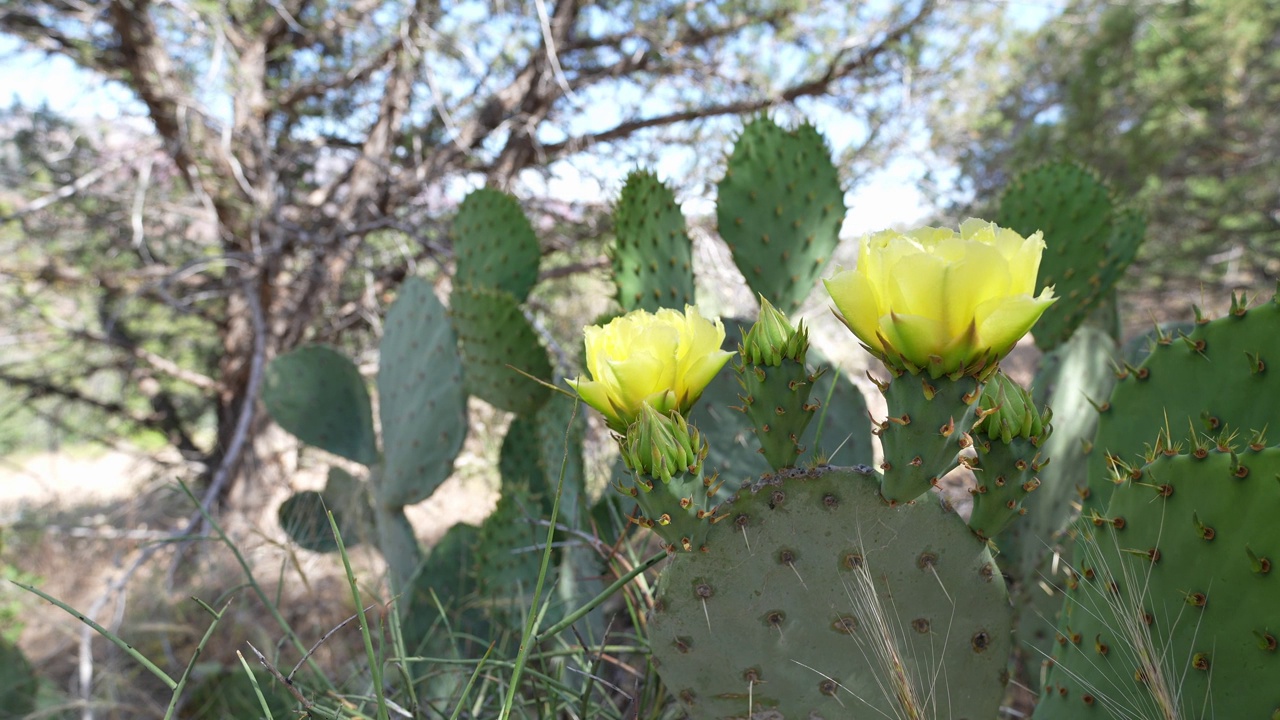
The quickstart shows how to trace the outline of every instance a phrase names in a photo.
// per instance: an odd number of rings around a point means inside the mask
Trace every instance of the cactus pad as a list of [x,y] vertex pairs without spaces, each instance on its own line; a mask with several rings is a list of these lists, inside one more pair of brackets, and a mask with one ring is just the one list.
[[[1280,500],[1280,448],[1241,448],[1231,451],[1207,450],[1202,457],[1179,453],[1165,440],[1146,465],[1135,465],[1119,479],[1106,514],[1080,519],[1075,568],[1059,627],[1054,662],[1035,717],[1042,720],[1129,717],[1166,717],[1273,718],[1280,710],[1280,658],[1280,568],[1280,525],[1276,521]],[[1198,441],[1184,440],[1182,448],[1190,452]]]
[[[813,471],[789,471],[744,488],[719,511],[725,518],[710,529],[707,553],[677,554],[664,570],[649,627],[651,648],[660,673],[691,718],[841,719],[857,716],[995,718],[1004,690],[1010,616],[1004,585],[988,551],[960,520],[931,502],[896,508],[883,503],[869,470],[825,468]],[[903,705],[910,703],[917,714],[909,715]]]
[[498,190],[483,188],[471,192],[460,206],[453,225],[452,236],[457,262],[454,284],[506,290],[520,302],[524,301],[537,280],[540,257],[539,242],[530,223],[514,197]]
[[450,475],[467,430],[466,402],[456,341],[445,310],[427,281],[413,277],[404,283],[386,317],[378,379],[381,423],[385,460],[376,488],[378,502],[389,507],[418,503],[429,496]]
[[367,466],[377,463],[377,449],[369,396],[364,380],[353,363],[338,351],[326,346],[308,344],[274,358],[268,367],[262,391],[262,400],[275,422],[303,442]]
[[550,361],[533,328],[522,313],[516,299],[505,291],[474,287],[456,287],[451,298],[451,313],[465,367],[466,389],[472,394],[501,409],[524,415],[533,414],[547,399],[550,390],[517,373],[512,367],[540,379],[549,380],[552,374]]
[[789,132],[765,116],[749,121],[736,142],[723,178],[718,185],[717,219],[719,231],[752,291],[765,297],[784,313],[792,313],[810,293],[838,242],[838,235],[846,210],[839,176],[823,137],[809,123]]
[[1086,508],[1105,509],[1109,496],[1112,458],[1132,464],[1151,441],[1151,428],[1167,427],[1175,433],[1186,433],[1191,426],[1203,433],[1215,434],[1227,428],[1243,433],[1242,441],[1250,430],[1280,430],[1280,405],[1263,398],[1280,398],[1280,307],[1274,299],[1249,309],[1246,299],[1237,297],[1229,314],[1213,321],[1201,320],[1189,335],[1165,334],[1158,340],[1146,360],[1138,368],[1123,367],[1119,373],[1120,379],[1107,402],[1094,398],[1101,410],[1096,438],[1089,459],[1089,496]]
[[1046,351],[1067,340],[1075,329],[1106,298],[1135,256],[1145,232],[1145,218],[1133,211],[1116,212],[1111,190],[1089,170],[1070,162],[1050,162],[1027,171],[1012,181],[1001,200],[997,223],[1025,236],[1042,230],[1047,248],[1041,260],[1037,289],[1052,285],[1061,300],[1048,308],[1037,324],[1034,333],[1037,345]]
[[692,268],[692,248],[686,230],[684,217],[672,191],[652,173],[645,171],[634,171],[629,174],[614,211],[614,222],[617,239],[613,257],[614,274],[620,305],[627,311],[642,309],[653,312],[662,307],[681,309],[694,303],[694,278]]
[[481,527],[473,547],[474,567],[478,595],[488,618],[498,625],[510,628],[518,627],[527,614],[539,572],[546,531],[532,521],[538,517],[540,504],[527,488],[514,484],[504,484],[503,492],[494,511]]
[[[819,405],[800,440],[803,451],[793,463],[798,467],[831,461],[843,464],[868,464],[872,462],[871,427],[863,394],[842,373],[829,369],[817,377],[808,398],[809,403]],[[753,479],[770,470],[750,419],[741,411],[743,390],[735,373],[722,372],[712,381],[691,413],[690,422],[706,436],[710,450],[706,463],[709,472],[718,472],[730,488],[745,479]],[[810,375],[829,365],[815,348],[809,347],[808,354]],[[727,342],[736,344],[739,340],[731,335],[740,321],[725,322],[729,335]]]

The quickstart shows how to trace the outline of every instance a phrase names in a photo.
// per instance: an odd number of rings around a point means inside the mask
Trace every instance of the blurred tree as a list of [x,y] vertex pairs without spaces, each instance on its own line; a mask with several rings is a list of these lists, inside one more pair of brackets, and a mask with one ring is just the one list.
[[989,212],[1012,174],[1045,158],[1072,157],[1098,169],[1123,196],[1132,197],[1149,212],[1148,238],[1142,261],[1158,276],[1204,279],[1205,258],[1237,258],[1237,282],[1280,276],[1280,113],[1280,5],[1272,0],[1212,0],[1115,3],[1103,0],[1075,0],[1038,29],[989,38],[954,93],[940,95],[933,113],[933,149],[959,166],[959,183],[952,198],[954,212]]
[[[20,281],[4,300],[36,320],[29,326],[81,344],[27,353],[2,379],[29,396],[56,397],[155,429],[204,459],[214,478],[236,476],[267,418],[253,415],[254,380],[264,361],[306,339],[333,341],[341,330],[376,322],[382,299],[419,261],[447,262],[449,253],[439,221],[462,183],[527,184],[532,203],[571,219],[582,217],[548,180],[566,168],[587,179],[655,158],[657,145],[702,143],[730,129],[733,116],[790,105],[861,128],[850,155],[862,164],[875,162],[902,137],[900,117],[912,94],[946,65],[945,53],[923,50],[931,29],[944,22],[933,0],[852,3],[817,0],[430,2],[278,0],[0,0],[0,31],[35,49],[68,57],[82,68],[129,89],[144,106],[149,129],[133,148],[105,147],[129,132],[118,126],[94,148],[39,114],[10,113],[8,132],[38,132],[12,158],[5,242],[12,250],[0,268]],[[215,439],[201,445],[191,423],[214,415]],[[202,412],[201,397],[215,400],[213,413]],[[87,378],[107,373],[95,389]]]

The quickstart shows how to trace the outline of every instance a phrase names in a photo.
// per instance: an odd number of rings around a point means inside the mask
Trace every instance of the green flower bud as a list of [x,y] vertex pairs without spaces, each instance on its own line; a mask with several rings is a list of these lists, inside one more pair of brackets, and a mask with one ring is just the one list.
[[1002,372],[996,372],[984,386],[978,402],[978,413],[981,419],[974,425],[974,430],[1009,445],[1015,438],[1029,439],[1037,445],[1046,438],[1051,429],[1049,425],[1051,414],[1047,407],[1043,413],[1037,410],[1033,400],[1028,392]]
[[683,473],[697,474],[706,455],[705,442],[698,431],[690,426],[678,412],[663,414],[645,403],[636,421],[629,426],[621,444],[622,455],[628,467],[636,473],[670,484],[672,477]]
[[758,320],[747,333],[739,350],[744,362],[748,364],[757,365],[780,366],[783,359],[791,359],[803,365],[808,347],[807,331],[802,321],[798,328],[792,326],[784,314],[779,311],[760,295],[761,309]]

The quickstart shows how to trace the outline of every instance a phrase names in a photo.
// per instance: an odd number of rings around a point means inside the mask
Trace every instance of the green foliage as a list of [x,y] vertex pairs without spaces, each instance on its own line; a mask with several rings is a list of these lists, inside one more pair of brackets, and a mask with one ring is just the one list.
[[653,653],[666,682],[691,718],[758,717],[846,717],[854,705],[891,717],[994,717],[1003,697],[1010,617],[1004,585],[987,549],[958,519],[930,501],[896,509],[879,498],[876,480],[863,473],[823,468],[808,472],[790,471],[741,489],[721,510],[726,519],[711,528],[705,553],[678,553],[664,570],[649,627]]
[[523,302],[537,281],[540,252],[538,240],[530,223],[514,197],[501,191],[484,188],[469,193],[460,206],[454,220],[452,235],[457,262],[454,282],[461,286],[487,287],[508,292],[519,302]]
[[256,690],[261,690],[272,718],[290,717],[296,714],[297,702],[283,685],[277,681],[265,670],[254,670],[252,682],[246,671],[239,667],[222,669],[200,678],[193,683],[181,717],[191,720],[222,720],[226,718],[254,718],[265,717]]
[[[1280,100],[1280,52],[1273,40],[1280,27],[1280,7],[1269,0],[1208,0],[1192,3],[1111,3],[1100,0],[1076,0],[1035,30],[1011,37],[992,37],[973,73],[982,75],[956,85],[971,96],[959,112],[950,97],[938,109],[934,146],[959,162],[961,186],[972,188],[979,214],[1014,172],[1047,158],[1070,157],[1093,167],[1148,217],[1148,241],[1140,263],[1144,283],[1217,280],[1225,267],[1237,267],[1240,274],[1224,277],[1230,282],[1247,282],[1251,275],[1275,276],[1280,230],[1273,218],[1280,178],[1280,151],[1272,140],[1280,127],[1274,108]],[[1239,252],[1231,266],[1204,261],[1228,249]]]
[[0,720],[19,720],[35,710],[36,700],[39,684],[30,664],[17,646],[0,636]]
[[369,397],[365,383],[354,363],[334,349],[323,346],[304,346],[275,358],[268,368],[262,391],[262,400],[274,420],[301,440],[339,456],[370,466],[377,462],[378,454]]
[[838,235],[845,216],[843,189],[825,141],[814,127],[806,123],[789,132],[768,117],[759,117],[747,123],[734,145],[723,179],[718,183],[717,222],[720,235],[730,247],[735,262],[754,293],[763,296],[784,313],[792,313],[809,294],[839,241]]
[[694,279],[692,267],[692,247],[685,228],[685,220],[672,190],[651,172],[636,170],[629,174],[614,210],[614,224],[617,238],[613,253],[613,268],[619,304],[627,311],[642,309],[653,312],[662,306],[682,310],[684,305],[694,303]]

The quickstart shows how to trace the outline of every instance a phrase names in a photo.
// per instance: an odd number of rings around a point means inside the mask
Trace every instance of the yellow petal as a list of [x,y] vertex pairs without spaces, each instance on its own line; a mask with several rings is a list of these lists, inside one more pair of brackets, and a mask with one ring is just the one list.
[[976,318],[981,342],[992,349],[997,357],[1006,353],[1027,333],[1044,312],[1056,299],[1050,289],[1046,289],[1038,298],[1033,298],[1029,295],[1024,295],[988,301],[977,309]]
[[824,280],[824,284],[844,322],[864,344],[878,352],[883,352],[884,348],[877,337],[879,329],[879,319],[883,313],[879,299],[870,282],[861,272],[856,270],[839,272],[831,278]]

